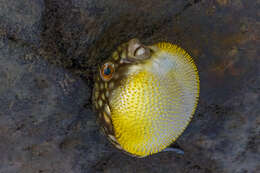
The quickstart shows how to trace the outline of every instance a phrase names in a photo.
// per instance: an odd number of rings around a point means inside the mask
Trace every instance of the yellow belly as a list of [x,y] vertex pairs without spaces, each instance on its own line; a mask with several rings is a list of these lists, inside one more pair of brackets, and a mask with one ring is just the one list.
[[119,87],[113,91],[110,101],[112,122],[114,128],[115,136],[118,142],[124,150],[132,154],[140,156],[144,156],[159,152],[176,140],[179,135],[181,134],[188,124],[196,107],[199,88],[198,76],[196,68],[192,61],[189,58],[187,54],[179,54],[178,50],[175,52],[165,52],[162,48],[162,51],[158,51],[150,61],[141,65],[135,72],[129,74],[126,78],[122,80]]

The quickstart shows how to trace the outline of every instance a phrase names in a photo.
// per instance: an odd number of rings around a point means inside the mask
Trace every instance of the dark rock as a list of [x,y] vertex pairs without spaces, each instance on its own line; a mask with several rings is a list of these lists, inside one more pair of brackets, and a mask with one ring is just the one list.
[[23,0],[18,1],[14,0],[2,0],[0,3],[0,32],[6,32],[7,35],[9,39],[20,40],[26,41],[27,43],[34,44],[39,44],[40,35],[42,31],[41,22],[42,15],[44,11],[45,7],[44,2],[43,0],[31,0],[27,1]]
[[[229,172],[240,173],[245,172],[252,173],[260,171],[259,163],[260,157],[259,149],[260,123],[260,76],[259,37],[260,33],[259,14],[259,2],[254,0],[243,1],[239,0],[218,0],[214,1],[196,0],[185,1],[181,0],[150,1],[140,0],[63,0],[32,0],[28,1],[2,0],[0,4],[0,160],[0,173],[45,173],[53,172],[58,173],[119,172],[161,173],[173,172],[210,173]],[[142,159],[132,158],[118,151],[109,144],[105,137],[101,135],[95,122],[95,114],[92,110],[91,96],[93,81],[92,77],[96,70],[97,65],[108,56],[115,47],[133,37],[137,37],[145,43],[150,44],[161,41],[168,41],[179,45],[189,52],[194,58],[200,72],[201,89],[199,105],[193,120],[187,129],[177,142],[186,153],[182,156],[173,153],[161,153]]]

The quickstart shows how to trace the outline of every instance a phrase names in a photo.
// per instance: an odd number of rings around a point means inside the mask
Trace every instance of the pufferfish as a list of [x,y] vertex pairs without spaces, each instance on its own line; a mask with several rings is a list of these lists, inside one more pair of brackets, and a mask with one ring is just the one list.
[[95,82],[93,92],[93,102],[98,115],[97,119],[101,127],[101,129],[113,145],[117,148],[135,157],[143,157],[163,151],[177,139],[183,132],[191,120],[197,105],[199,94],[199,77],[197,68],[191,56],[181,48],[168,42],[163,42],[148,46],[144,45],[137,39],[133,39],[119,46],[103,64],[99,67],[99,71],[95,78]]

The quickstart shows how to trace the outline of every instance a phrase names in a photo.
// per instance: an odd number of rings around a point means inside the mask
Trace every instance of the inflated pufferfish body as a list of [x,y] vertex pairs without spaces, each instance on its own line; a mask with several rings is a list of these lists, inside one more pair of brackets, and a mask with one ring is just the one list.
[[191,57],[182,49],[169,43],[160,43],[149,46],[144,46],[137,39],[133,39],[128,42],[119,46],[111,56],[99,69],[99,73],[96,77],[96,81],[93,92],[93,101],[98,112],[98,119],[102,129],[110,141],[118,148],[134,156],[142,157],[162,151],[178,138],[182,133],[189,123],[195,110],[198,101],[199,91],[199,78],[197,69]]

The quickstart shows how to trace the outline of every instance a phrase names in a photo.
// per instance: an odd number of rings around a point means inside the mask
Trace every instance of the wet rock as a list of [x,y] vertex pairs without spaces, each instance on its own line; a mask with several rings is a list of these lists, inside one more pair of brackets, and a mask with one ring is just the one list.
[[41,33],[42,29],[42,25],[41,20],[45,7],[43,0],[31,0],[27,1],[23,0],[18,1],[14,0],[1,0],[0,3],[0,32],[2,31],[6,32],[9,38],[12,39],[21,39],[29,43],[34,44],[39,44],[39,37]]
[[[83,107],[90,96],[90,92],[87,86],[78,77],[71,75],[68,71],[51,65],[42,59],[39,55],[29,48],[23,47],[23,45],[12,41],[6,40],[3,47],[0,50],[0,72],[1,76],[0,99],[0,152],[2,153],[0,159],[0,172],[36,172],[40,171],[47,172],[61,172],[72,171],[72,163],[75,156],[72,152],[73,148],[69,148],[65,151],[59,146],[70,134],[77,133],[78,129],[72,130],[75,123],[84,118],[85,127],[81,133],[84,133],[92,143],[98,139],[97,128],[94,123],[94,114]],[[81,138],[79,133],[76,138],[82,142]],[[94,146],[102,146],[102,142],[101,144]]]
[[[194,0],[188,1],[176,0],[156,1],[134,0],[130,1],[114,0],[73,0],[65,1],[51,0],[23,1],[5,0],[0,2],[0,136],[0,173],[71,172],[83,173],[87,172],[150,172],[194,172],[204,173],[233,172],[237,173],[248,172],[252,173],[260,171],[259,162],[260,111],[259,107],[260,99],[260,91],[259,24],[257,12],[258,2],[253,0],[244,1],[220,0],[214,1]],[[98,64],[107,57],[116,46],[136,36],[146,43],[150,44],[161,41],[170,41],[182,47],[192,55],[199,69],[201,85],[200,99],[197,111],[191,124],[177,142],[186,153],[182,156],[171,153],[161,153],[142,159],[132,158],[118,151],[109,144],[105,137],[101,135],[95,122],[95,114],[92,110],[91,96],[93,81],[92,77]]]

